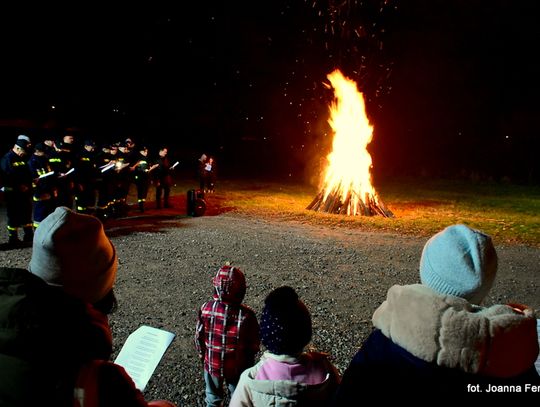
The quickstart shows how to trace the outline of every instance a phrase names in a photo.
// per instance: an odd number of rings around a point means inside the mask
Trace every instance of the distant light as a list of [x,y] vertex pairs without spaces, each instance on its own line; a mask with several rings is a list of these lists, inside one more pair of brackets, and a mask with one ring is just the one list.
[[508,134],[507,136],[505,136],[506,139],[510,139],[509,138]]
[[56,109],[56,106],[55,105],[51,105],[51,109],[54,110]]

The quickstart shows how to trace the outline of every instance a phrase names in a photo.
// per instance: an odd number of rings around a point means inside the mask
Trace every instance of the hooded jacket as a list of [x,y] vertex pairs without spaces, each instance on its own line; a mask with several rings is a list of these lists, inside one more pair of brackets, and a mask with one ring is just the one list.
[[[339,375],[336,369],[328,360],[324,354],[314,352],[304,353],[298,356],[280,355],[275,355],[269,352],[265,352],[257,364],[243,372],[231,399],[230,407],[295,406],[315,407],[328,405],[339,382]],[[283,379],[269,380],[263,379],[270,374],[273,369],[275,375],[279,375]],[[279,370],[266,367],[273,362],[278,362]],[[295,380],[298,375],[301,370],[302,380]],[[289,366],[288,370],[283,368]]]
[[239,269],[229,266],[224,266],[218,272],[213,281],[215,291],[212,300],[204,303],[199,310],[195,338],[195,345],[200,357],[204,360],[204,368],[211,376],[224,378],[230,383],[236,383],[243,370],[253,365],[260,345],[259,332],[259,325],[254,311],[242,303],[246,289],[245,277]]
[[471,386],[478,384],[480,389],[487,394],[490,385],[520,386],[521,391],[525,390],[525,384],[539,385],[540,379],[534,367],[539,348],[536,330],[536,320],[532,309],[521,306],[494,305],[486,308],[474,305],[462,298],[438,293],[424,285],[416,284],[404,286],[396,285],[390,288],[386,299],[373,315],[373,323],[376,329],[365,342],[345,372],[334,405],[347,406],[358,398],[358,388],[376,392],[391,388],[406,397],[418,398],[436,392],[449,398],[462,398],[471,394]]

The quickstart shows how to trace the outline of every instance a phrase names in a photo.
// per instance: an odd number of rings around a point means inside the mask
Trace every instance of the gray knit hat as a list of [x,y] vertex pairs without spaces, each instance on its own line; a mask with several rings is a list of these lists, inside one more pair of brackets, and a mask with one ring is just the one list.
[[102,223],[96,217],[76,213],[66,207],[59,207],[40,223],[34,235],[32,256],[29,267],[30,272],[45,280],[49,285],[62,286],[64,291],[73,296],[89,303],[95,303],[104,297],[113,287],[117,269],[117,256],[114,246],[105,234]]
[[420,274],[421,282],[439,293],[461,297],[475,304],[479,304],[485,297],[491,288],[494,281],[497,269],[497,255],[491,239],[488,235],[462,224],[449,226],[429,239],[423,250],[420,265]]

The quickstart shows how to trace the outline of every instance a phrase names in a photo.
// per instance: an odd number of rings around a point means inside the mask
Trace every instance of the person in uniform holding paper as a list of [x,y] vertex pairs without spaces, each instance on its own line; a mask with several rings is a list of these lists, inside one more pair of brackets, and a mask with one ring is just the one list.
[[134,157],[135,164],[130,168],[134,173],[134,177],[137,193],[138,204],[140,212],[144,212],[144,207],[150,183],[150,173],[160,165],[158,164],[151,164],[148,158],[148,148],[145,146],[141,146],[139,150],[138,156]]
[[0,268],[0,323],[3,339],[0,343],[0,405],[41,406],[71,406],[174,407],[173,403],[166,401],[147,402],[123,367],[109,361],[112,351],[112,336],[107,316],[116,306],[113,290],[118,262],[115,248],[105,233],[101,222],[96,217],[77,213],[65,207],[59,207],[42,221],[35,234],[32,255],[28,270],[12,268]]
[[99,170],[98,176],[96,180],[97,198],[97,202],[96,215],[99,219],[104,220],[109,217],[109,213],[112,206],[114,198],[113,197],[114,172],[113,168],[115,165],[115,154],[117,153],[117,149],[115,148],[113,153],[113,147],[109,144],[105,144],[101,147],[101,151],[96,156],[96,164]]
[[242,303],[246,290],[246,281],[243,272],[238,268],[226,264],[219,269],[213,280],[214,293],[212,300],[206,302],[201,306],[196,327],[195,345],[200,357],[204,362],[204,371],[206,402],[208,407],[222,406],[225,395],[224,386],[226,384],[231,395],[234,391],[243,370],[254,365],[255,357],[260,348],[259,331],[259,325],[254,311]]
[[74,165],[76,169],[75,176],[76,183],[75,194],[76,210],[80,213],[90,213],[95,210],[96,200],[96,180],[98,177],[98,171],[96,162],[95,143],[92,139],[88,139],[84,141],[83,148],[78,155]]
[[171,163],[168,156],[168,148],[164,146],[159,149],[157,161],[156,162],[157,166],[153,172],[156,191],[156,208],[159,209],[162,207],[162,199],[163,201],[163,207],[168,208],[170,207],[169,196],[170,198],[170,191],[172,184],[171,167]]
[[56,207],[57,189],[56,182],[56,178],[49,164],[49,160],[46,154],[47,148],[45,144],[40,142],[35,146],[33,154],[28,163],[33,179],[33,227],[37,228],[41,221],[46,218],[49,214],[53,212]]
[[73,146],[73,136],[66,135],[62,140],[57,140],[54,145],[54,151],[49,154],[49,164],[56,175],[58,192],[57,205],[72,208],[73,206],[73,202],[74,182],[71,173],[68,175],[69,171],[73,168],[73,158],[72,154]]

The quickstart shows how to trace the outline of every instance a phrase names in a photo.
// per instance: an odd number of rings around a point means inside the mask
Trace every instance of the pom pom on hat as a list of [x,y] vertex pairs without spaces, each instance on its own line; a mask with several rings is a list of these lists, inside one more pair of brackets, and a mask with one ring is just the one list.
[[270,353],[279,355],[281,354],[292,355],[301,353],[311,339],[312,333],[312,326],[310,313],[304,303],[299,299],[298,295],[292,287],[284,286],[274,290],[267,296],[261,317],[260,326],[261,341]]
[[420,265],[420,277],[423,284],[442,294],[452,295],[463,298],[474,304],[479,304],[487,295],[493,284],[497,269],[497,255],[490,236],[464,225],[454,225],[446,228],[429,239],[423,250]]
[[102,223],[96,217],[76,213],[66,207],[59,207],[39,224],[34,235],[32,256],[29,267],[30,272],[45,280],[50,285],[61,286],[66,293],[89,303],[95,303],[107,295],[114,285],[117,268],[117,256],[114,246],[105,234]]

